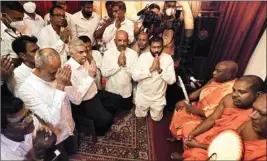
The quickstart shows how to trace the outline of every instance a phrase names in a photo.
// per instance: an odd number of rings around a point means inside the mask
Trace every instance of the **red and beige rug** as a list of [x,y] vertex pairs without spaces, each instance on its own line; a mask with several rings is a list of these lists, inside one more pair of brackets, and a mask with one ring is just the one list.
[[133,161],[140,161],[156,160],[154,145],[153,130],[153,123],[150,117],[142,118],[136,118],[134,114],[134,110],[132,110],[127,114],[120,118],[116,118],[115,122],[105,136],[97,138],[97,142],[93,146],[89,138],[82,138],[78,154],[72,157],[71,161],[81,161],[110,160]]

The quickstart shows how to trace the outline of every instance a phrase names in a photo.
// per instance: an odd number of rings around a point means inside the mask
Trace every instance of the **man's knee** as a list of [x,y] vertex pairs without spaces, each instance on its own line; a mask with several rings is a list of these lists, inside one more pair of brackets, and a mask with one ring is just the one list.
[[113,123],[113,119],[112,114],[108,113],[104,115],[103,115],[98,119],[100,120],[97,120],[98,127],[105,127],[111,125]]

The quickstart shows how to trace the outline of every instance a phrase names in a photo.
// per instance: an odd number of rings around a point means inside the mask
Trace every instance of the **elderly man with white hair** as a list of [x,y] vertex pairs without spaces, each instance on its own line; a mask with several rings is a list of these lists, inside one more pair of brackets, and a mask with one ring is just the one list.
[[109,100],[112,100],[112,98],[102,99],[103,95],[107,98],[107,95],[105,91],[98,92],[96,83],[94,78],[95,78],[97,73],[97,69],[95,61],[88,62],[87,57],[88,51],[84,42],[78,38],[75,38],[70,41],[69,45],[70,53],[71,58],[65,63],[70,66],[72,71],[71,81],[72,85],[77,88],[77,92],[81,93],[82,101],[75,104],[73,110],[75,115],[80,115],[86,118],[93,120],[97,136],[98,135],[104,135],[111,125],[113,121],[112,112],[116,110],[116,109],[113,105]]
[[[18,91],[18,97],[24,101],[26,109],[27,108],[47,123],[52,130],[57,135],[57,139],[56,146],[52,148],[52,152],[55,149],[59,149],[62,153],[59,157],[68,157],[63,152],[67,152],[68,155],[73,154],[78,150],[78,142],[77,135],[75,135],[75,124],[72,117],[71,106],[69,99],[65,91],[65,87],[70,85],[70,79],[71,73],[70,66],[65,66],[61,68],[60,56],[57,51],[51,48],[45,48],[36,53],[35,58],[35,70],[31,74],[24,82],[20,87]],[[55,82],[52,84],[53,80]]]

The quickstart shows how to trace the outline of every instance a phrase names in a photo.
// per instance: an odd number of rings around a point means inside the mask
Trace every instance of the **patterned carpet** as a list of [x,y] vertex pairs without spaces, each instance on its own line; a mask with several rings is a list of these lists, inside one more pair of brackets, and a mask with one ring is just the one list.
[[122,117],[115,119],[115,122],[105,136],[97,138],[97,142],[93,146],[90,138],[82,138],[82,142],[81,142],[78,154],[72,157],[72,161],[78,161],[109,160],[134,161],[140,160],[138,161],[156,160],[154,145],[153,130],[152,121],[150,117],[144,118],[136,118],[134,114],[134,110],[133,109]]

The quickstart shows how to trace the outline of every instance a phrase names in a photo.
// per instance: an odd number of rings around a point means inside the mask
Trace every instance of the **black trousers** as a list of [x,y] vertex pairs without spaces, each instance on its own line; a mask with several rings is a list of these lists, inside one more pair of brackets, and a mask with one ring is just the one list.
[[[115,108],[112,103],[108,103],[109,98],[106,99],[106,103],[105,101],[101,101],[100,99],[99,92],[96,96],[89,100],[83,101],[80,105],[76,105],[72,104],[72,109],[76,124],[81,131],[85,133],[85,131],[90,133],[91,126],[93,121],[94,126],[96,134],[101,136],[105,134],[112,124],[113,122],[113,117],[111,112],[108,111],[110,111],[115,109]],[[88,127],[88,129],[85,128]],[[81,116],[83,117],[78,117]]]
[[70,136],[62,142],[57,145],[55,145],[48,149],[45,156],[44,160],[46,161],[50,161],[53,160],[56,155],[54,153],[55,150],[59,150],[60,151],[60,155],[58,156],[56,160],[59,161],[67,161],[69,160],[69,156],[74,154],[77,153],[78,149],[78,134],[76,128],[73,133],[75,134],[71,136]]

